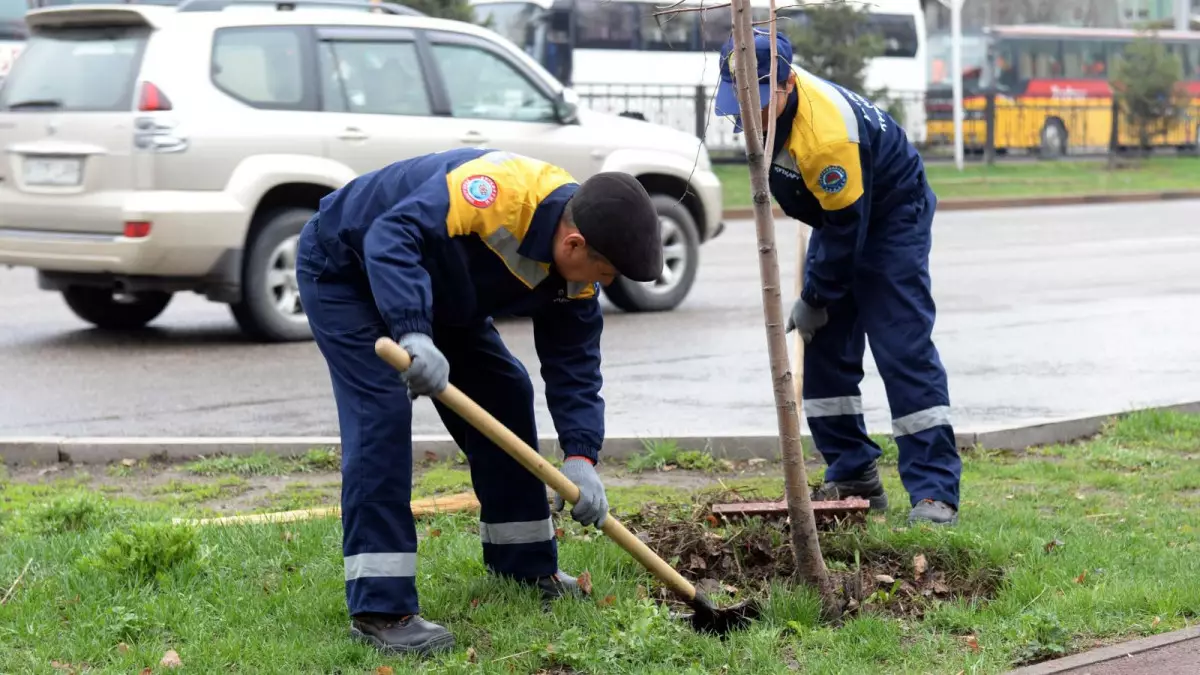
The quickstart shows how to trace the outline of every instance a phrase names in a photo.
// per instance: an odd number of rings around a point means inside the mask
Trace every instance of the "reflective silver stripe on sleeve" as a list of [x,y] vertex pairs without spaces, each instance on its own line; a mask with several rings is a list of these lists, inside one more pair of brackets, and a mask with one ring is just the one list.
[[862,414],[861,396],[845,396],[803,400],[801,402],[806,418],[814,418]]
[[893,430],[894,436],[900,436],[913,434],[940,426],[950,424],[950,406],[935,406],[893,420]]
[[415,577],[417,553],[396,553],[365,553],[345,557],[345,581],[362,578],[373,577]]
[[506,161],[514,159],[520,159],[521,155],[507,151],[492,151],[483,155],[478,159],[497,165],[503,164]]
[[545,542],[552,540],[555,534],[553,524],[551,519],[544,520],[500,523],[486,523],[480,522],[480,536],[483,543],[505,545]]
[[512,233],[503,227],[501,227],[485,238],[486,244],[501,257],[509,269],[524,283],[531,288],[538,284],[549,276],[548,267],[537,261],[522,256],[518,253],[521,243]]

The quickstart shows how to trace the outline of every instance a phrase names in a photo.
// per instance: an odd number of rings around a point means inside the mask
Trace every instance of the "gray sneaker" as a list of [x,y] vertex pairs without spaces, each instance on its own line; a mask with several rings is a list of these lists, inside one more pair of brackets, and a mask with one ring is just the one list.
[[872,463],[866,471],[855,479],[844,481],[826,482],[812,491],[810,497],[811,501],[837,501],[851,497],[856,497],[868,499],[870,511],[886,511],[888,504],[888,499],[878,472],[876,464]]
[[402,654],[414,654],[427,655],[452,649],[455,643],[453,634],[440,625],[425,620],[418,615],[411,615],[401,618],[389,618],[374,616],[353,617],[350,628],[351,636],[369,643],[381,651]]
[[958,520],[958,513],[956,509],[947,503],[930,499],[923,499],[911,510],[908,521],[911,525],[920,522],[927,522],[937,525],[956,525]]

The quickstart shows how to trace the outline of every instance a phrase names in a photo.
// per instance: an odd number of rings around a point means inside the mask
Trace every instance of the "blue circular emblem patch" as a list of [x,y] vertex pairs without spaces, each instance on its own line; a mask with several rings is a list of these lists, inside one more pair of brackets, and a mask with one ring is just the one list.
[[467,202],[478,208],[486,208],[496,201],[497,185],[493,179],[485,175],[474,175],[465,179],[461,185],[461,193]]
[[842,190],[846,185],[848,178],[847,174],[844,168],[836,165],[832,165],[825,168],[820,174],[819,179],[819,183],[822,189],[828,193],[836,193]]

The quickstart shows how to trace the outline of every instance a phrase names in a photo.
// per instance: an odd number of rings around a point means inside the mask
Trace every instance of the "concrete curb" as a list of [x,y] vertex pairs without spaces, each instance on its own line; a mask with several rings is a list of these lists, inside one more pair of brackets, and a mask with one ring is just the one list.
[[1070,672],[1082,667],[1091,666],[1192,640],[1200,639],[1200,626],[1188,628],[1135,640],[1089,651],[1074,655],[1010,671],[1007,675],[1053,675]]
[[[1070,195],[1019,198],[980,198],[939,200],[936,211],[986,210],[1010,208],[1124,203],[1133,203],[1190,199],[1200,199],[1200,190],[1180,190],[1178,191],[1146,192]],[[723,220],[753,219],[754,215],[753,209],[748,207],[726,209],[723,213]],[[773,211],[776,218],[786,217],[776,206]]]
[[[62,462],[81,464],[105,464],[126,459],[155,459],[178,460],[217,455],[244,455],[260,452],[282,456],[298,456],[313,448],[341,446],[339,437],[52,437],[0,438],[0,462],[15,465],[44,465]],[[1072,442],[1098,434],[1108,420],[1142,410],[1153,410],[1200,413],[1200,401],[1001,429],[957,432],[956,441],[960,448],[985,447],[995,450],[1021,451],[1029,447]],[[779,459],[779,436],[770,434],[746,434],[742,435],[675,437],[670,438],[680,447],[702,449],[719,458],[735,460],[756,458]],[[413,437],[415,459],[444,459],[457,455],[458,448],[449,436],[426,435]],[[625,436],[605,439],[604,458],[623,459],[643,451],[645,443],[656,439]],[[539,450],[545,456],[558,456],[557,438],[541,437]],[[801,438],[807,452],[813,449],[811,436]]]

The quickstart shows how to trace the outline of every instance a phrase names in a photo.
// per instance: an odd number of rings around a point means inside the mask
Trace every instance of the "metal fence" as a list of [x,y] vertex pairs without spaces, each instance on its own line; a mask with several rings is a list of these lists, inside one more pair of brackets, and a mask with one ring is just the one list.
[[[1035,156],[1104,155],[1114,144],[1119,147],[1140,145],[1137,131],[1122,114],[1114,140],[1114,108],[1110,100],[1070,99],[1024,104],[1012,99],[968,99],[963,124],[964,149],[968,157],[1030,155]],[[745,151],[742,135],[734,132],[733,121],[713,114],[715,86],[590,84],[575,87],[584,105],[597,111],[630,116],[677,129],[703,139],[713,159],[744,159]],[[952,157],[954,137],[952,100],[944,96],[927,96],[922,92],[887,92],[886,97],[873,101],[896,118],[926,157]],[[1183,109],[1174,124],[1154,131],[1149,139],[1152,146],[1169,149],[1185,149],[1200,152],[1200,105]]]

